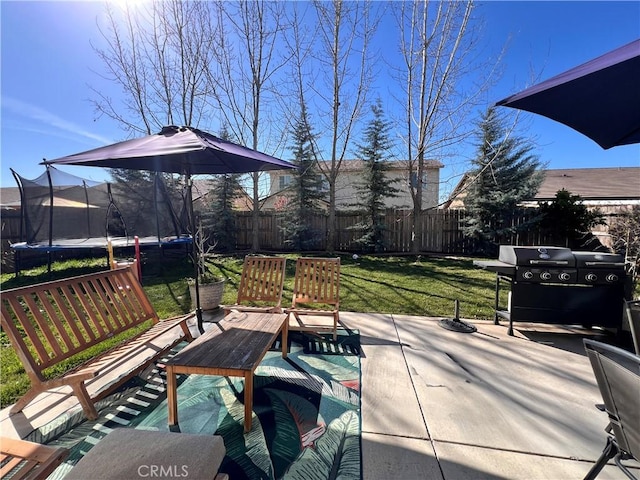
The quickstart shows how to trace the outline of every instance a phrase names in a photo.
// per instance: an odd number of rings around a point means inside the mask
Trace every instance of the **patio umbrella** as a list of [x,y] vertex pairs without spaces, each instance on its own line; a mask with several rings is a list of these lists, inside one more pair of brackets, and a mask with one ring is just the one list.
[[194,237],[193,246],[196,274],[196,309],[199,331],[203,332],[197,269],[199,253],[195,239],[195,221],[193,211],[191,188],[191,175],[203,174],[245,173],[268,170],[277,170],[295,168],[293,164],[222,139],[203,131],[190,127],[166,126],[160,133],[117,143],[72,155],[51,160],[44,160],[42,164],[90,166],[184,174],[187,179],[187,198],[192,233]]
[[603,149],[640,142],[640,39],[639,39],[502,100],[496,103],[497,106],[506,106],[539,114],[569,126],[590,138],[600,145]]

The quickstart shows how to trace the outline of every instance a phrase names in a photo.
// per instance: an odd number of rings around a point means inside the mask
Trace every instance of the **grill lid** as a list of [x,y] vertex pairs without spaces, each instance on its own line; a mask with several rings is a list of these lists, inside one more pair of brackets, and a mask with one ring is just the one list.
[[569,248],[546,246],[523,246],[501,245],[499,251],[499,255],[498,260],[512,265],[521,266],[552,266],[568,268],[574,268],[576,263],[573,253]]
[[603,269],[608,269],[623,270],[625,265],[623,255],[619,254],[595,252],[589,251],[574,251],[573,254],[576,260],[576,265],[578,268]]

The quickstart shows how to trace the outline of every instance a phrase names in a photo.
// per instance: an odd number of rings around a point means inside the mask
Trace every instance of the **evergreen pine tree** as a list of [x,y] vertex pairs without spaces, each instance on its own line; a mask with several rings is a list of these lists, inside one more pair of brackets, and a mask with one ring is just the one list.
[[539,207],[540,220],[540,228],[547,236],[546,244],[566,247],[577,250],[592,250],[603,247],[600,243],[590,231],[596,226],[606,224],[602,212],[598,209],[590,210],[584,205],[581,197],[563,189],[556,193],[555,199],[548,203],[541,203]]
[[529,224],[514,226],[511,221],[519,203],[525,200],[531,200],[538,191],[544,175],[538,157],[532,153],[533,147],[532,143],[523,138],[510,135],[503,120],[497,113],[492,106],[484,114],[479,125],[480,131],[476,158],[472,162],[475,168],[471,172],[471,183],[464,201],[467,216],[463,228],[463,233],[467,236],[478,240],[480,251],[491,256],[496,253],[498,244],[509,235],[530,227]]
[[[226,252],[235,251],[238,230],[236,223],[236,213],[234,204],[235,200],[241,196],[243,190],[239,174],[221,174],[215,176],[209,191],[209,202],[207,208],[202,215],[202,222],[205,233],[210,239],[217,251]],[[231,140],[227,127],[223,127],[219,138],[225,140]]]
[[389,136],[390,123],[385,121],[381,101],[379,100],[372,106],[373,118],[364,132],[364,143],[358,146],[358,154],[364,162],[363,181],[355,186],[360,201],[356,205],[364,218],[362,222],[353,227],[362,233],[356,241],[364,251],[375,252],[384,252],[384,233],[386,229],[384,216],[385,210],[385,199],[397,196],[399,189],[393,186],[394,181],[388,178],[386,173],[390,168],[385,158],[392,146]]
[[307,117],[306,107],[302,105],[301,114],[292,131],[293,143],[291,150],[293,154],[292,162],[298,167],[292,174],[292,179],[286,194],[287,202],[283,210],[286,214],[281,225],[286,245],[297,251],[316,249],[321,247],[320,238],[321,232],[314,230],[312,222],[314,217],[322,213],[318,203],[326,197],[323,188],[323,178],[317,169],[315,152],[313,145],[313,135]]

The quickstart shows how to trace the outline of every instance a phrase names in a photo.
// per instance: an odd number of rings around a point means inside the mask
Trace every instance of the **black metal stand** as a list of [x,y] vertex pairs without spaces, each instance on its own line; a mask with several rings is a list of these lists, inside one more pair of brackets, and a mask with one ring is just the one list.
[[192,199],[192,180],[191,176],[187,174],[186,176],[187,186],[187,197],[189,216],[189,221],[191,229],[192,239],[192,247],[195,278],[195,284],[196,308],[197,326],[200,334],[204,333],[202,309],[200,305],[199,278],[199,261],[198,243],[195,218]]
[[454,309],[454,319],[442,319],[438,322],[440,326],[446,329],[453,331],[465,333],[473,333],[477,331],[477,328],[473,325],[463,321],[459,320],[459,300],[455,300]]

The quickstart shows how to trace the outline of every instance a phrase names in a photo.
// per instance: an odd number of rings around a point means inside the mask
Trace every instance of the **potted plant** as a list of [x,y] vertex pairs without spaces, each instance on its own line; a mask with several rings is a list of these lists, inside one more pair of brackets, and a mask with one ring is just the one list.
[[[200,308],[203,310],[213,310],[219,308],[221,303],[224,290],[225,278],[213,275],[209,270],[206,264],[206,256],[212,252],[213,248],[206,245],[207,238],[203,234],[202,225],[199,220],[195,241],[198,254],[196,260],[198,267],[198,282],[200,301]],[[196,309],[196,285],[195,278],[187,278],[187,283],[189,287],[192,308]]]

